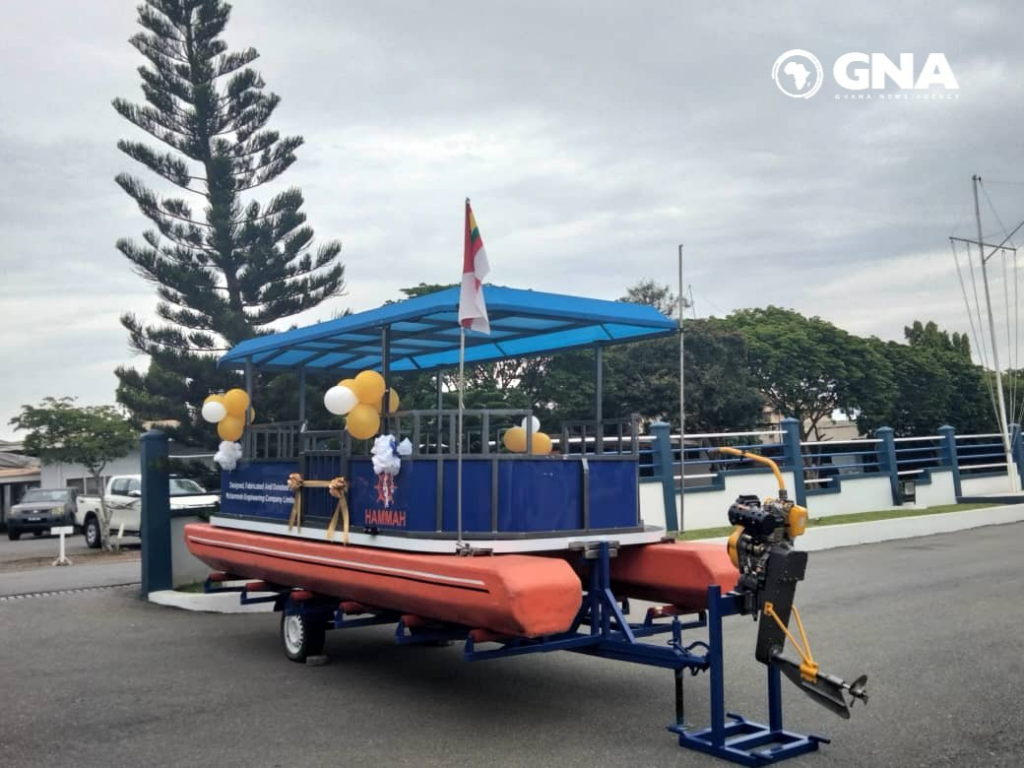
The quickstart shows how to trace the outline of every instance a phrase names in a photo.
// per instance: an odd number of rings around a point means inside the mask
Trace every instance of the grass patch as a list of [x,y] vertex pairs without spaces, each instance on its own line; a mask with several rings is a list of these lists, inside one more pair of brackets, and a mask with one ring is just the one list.
[[[992,507],[999,505],[986,503],[971,503],[942,505],[921,509],[899,509],[875,511],[815,518],[808,518],[808,528],[851,523],[870,522],[898,518],[914,517]],[[683,532],[677,536],[682,540],[693,540],[728,536],[733,530],[732,526],[724,526]]]
[[204,582],[193,582],[195,583],[186,584],[175,588],[175,591],[189,593],[204,593]]

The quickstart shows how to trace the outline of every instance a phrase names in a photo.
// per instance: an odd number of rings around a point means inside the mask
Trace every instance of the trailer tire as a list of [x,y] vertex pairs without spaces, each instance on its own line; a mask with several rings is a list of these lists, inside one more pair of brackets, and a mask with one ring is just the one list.
[[326,633],[326,623],[322,618],[303,613],[291,613],[283,612],[281,622],[281,636],[285,652],[289,660],[304,664],[308,656],[316,656],[322,654]]
[[102,540],[100,528],[98,520],[94,515],[89,515],[86,519],[83,531],[87,546],[92,549],[98,549],[102,544]]

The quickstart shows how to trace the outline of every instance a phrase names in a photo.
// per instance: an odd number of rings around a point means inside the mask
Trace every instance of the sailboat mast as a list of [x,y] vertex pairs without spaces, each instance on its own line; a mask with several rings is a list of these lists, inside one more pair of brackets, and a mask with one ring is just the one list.
[[1006,411],[1004,390],[999,359],[994,320],[988,280],[980,211],[978,188],[981,177],[975,174],[972,179],[978,238],[978,243],[992,349],[996,380],[998,407],[997,419],[1003,444],[1008,478],[1011,492],[1015,493],[1020,489],[1014,469]]

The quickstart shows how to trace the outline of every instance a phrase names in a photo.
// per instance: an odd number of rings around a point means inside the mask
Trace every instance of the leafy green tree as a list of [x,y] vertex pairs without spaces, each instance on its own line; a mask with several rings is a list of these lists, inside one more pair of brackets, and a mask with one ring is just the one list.
[[221,36],[230,17],[230,6],[219,0],[148,0],[137,8],[141,31],[129,40],[147,61],[139,70],[145,103],[140,106],[119,98],[112,103],[118,114],[165,146],[129,140],[117,142],[120,150],[175,189],[170,195],[161,194],[126,172],[115,179],[153,225],[138,241],[123,238],[116,244],[138,274],[157,288],[159,324],[148,324],[130,313],[121,317],[133,348],[151,359],[145,374],[130,367],[118,368],[118,399],[136,419],[178,419],[178,438],[190,442],[213,440],[213,431],[198,418],[199,405],[210,391],[238,384],[237,376],[215,370],[214,353],[269,330],[272,323],[304,311],[342,293],[344,285],[338,240],[315,246],[313,228],[307,223],[301,191],[293,188],[275,194],[263,205],[246,194],[275,180],[295,162],[302,137],[284,137],[266,126],[280,102],[250,65],[259,55],[252,47],[231,52]]
[[858,415],[857,423],[862,432],[870,432],[882,426],[891,426],[897,436],[933,435],[938,427],[949,421],[954,383],[952,375],[939,354],[924,346],[907,345],[873,339],[869,341],[878,353],[885,358],[891,371],[895,391],[893,397],[887,401],[878,403],[880,410],[863,409]]
[[884,356],[865,340],[855,336],[818,317],[808,318],[791,310],[770,306],[765,308],[739,310],[725,319],[723,325],[742,334],[747,344],[750,369],[759,389],[773,408],[782,415],[798,419],[801,425],[801,440],[820,436],[817,428],[822,419],[839,410],[853,417],[859,411],[881,411],[894,392],[890,368]]
[[116,409],[110,406],[77,407],[73,398],[45,397],[39,406],[23,405],[21,413],[9,421],[13,426],[26,432],[23,442],[27,453],[38,456],[45,464],[58,463],[75,463],[83,465],[100,488],[102,542],[105,549],[111,549],[109,537],[110,511],[106,505],[102,488],[102,472],[109,462],[127,455],[138,443],[138,433]]
[[910,348],[929,354],[948,376],[950,389],[949,399],[944,417],[925,431],[926,435],[944,423],[954,426],[957,431],[964,434],[993,432],[997,428],[993,402],[994,375],[972,362],[969,340],[966,334],[950,333],[939,328],[935,322],[914,321],[912,325],[904,328],[904,334]]
[[951,354],[970,361],[971,353],[969,339],[966,333],[950,333],[940,329],[934,321],[929,321],[925,323],[915,320],[912,325],[904,327],[904,336],[910,347],[929,349],[934,352]]
[[[746,365],[746,346],[742,337],[712,320],[687,320],[685,324],[686,340],[685,348],[687,417],[687,429],[693,431],[745,430],[756,426],[763,418],[763,400],[755,387]],[[665,420],[679,427],[679,337],[671,337],[610,347],[604,351],[603,413],[607,419],[638,413],[645,421]],[[593,352],[569,352],[550,358],[543,368],[525,379],[534,386],[532,400],[548,410],[551,420],[593,419],[594,413],[594,369]],[[677,298],[667,286],[644,279],[628,288],[621,300],[652,306],[668,316],[678,316]]]
[[668,317],[678,319],[678,298],[667,285],[657,283],[650,279],[643,279],[628,288],[625,296],[619,300],[653,307]]
[[687,431],[699,432],[748,431],[765,423],[765,399],[758,389],[750,371],[747,343],[741,334],[730,331],[720,319],[684,321],[685,341]]

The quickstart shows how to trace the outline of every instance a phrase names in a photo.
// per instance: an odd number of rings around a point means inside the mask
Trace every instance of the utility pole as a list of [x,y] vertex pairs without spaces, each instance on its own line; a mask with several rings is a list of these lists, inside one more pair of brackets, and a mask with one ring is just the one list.
[[680,472],[679,492],[680,504],[678,523],[679,532],[684,530],[684,515],[685,455],[685,345],[683,325],[685,303],[683,277],[683,244],[679,244],[678,251],[679,290],[678,296],[679,312],[678,320],[680,345]]
[[1020,490],[1016,474],[1013,468],[1013,462],[1005,404],[1005,398],[997,345],[995,326],[986,267],[987,260],[985,253],[980,211],[978,187],[982,177],[974,175],[972,179],[978,238],[978,244],[983,280],[995,372],[998,401],[998,412],[997,417],[1004,449],[1007,472],[1011,493],[1016,493]]

